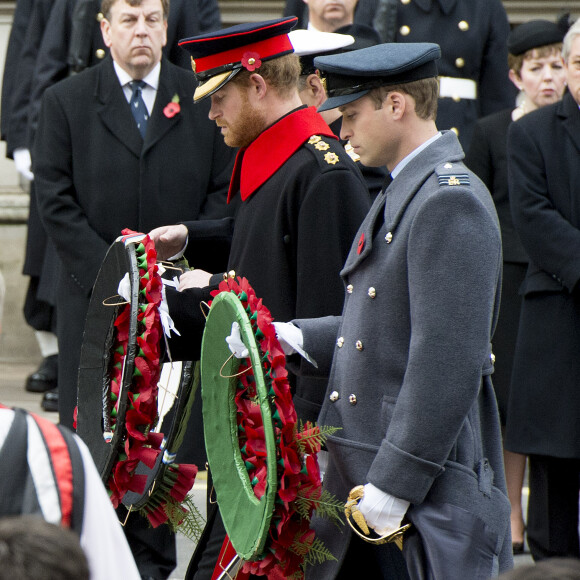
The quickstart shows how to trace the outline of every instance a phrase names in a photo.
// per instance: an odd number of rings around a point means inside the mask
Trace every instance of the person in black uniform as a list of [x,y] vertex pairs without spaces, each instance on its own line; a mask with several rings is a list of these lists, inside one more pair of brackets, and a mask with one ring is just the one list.
[[[339,29],[341,33],[323,32],[312,30],[294,30],[289,34],[296,54],[300,57],[301,73],[299,81],[299,92],[301,100],[304,104],[318,108],[326,101],[327,97],[322,76],[318,74],[313,62],[315,57],[364,48],[377,44],[381,41],[375,30],[364,25],[352,24]],[[346,151],[357,164],[366,182],[372,200],[381,191],[388,173],[385,167],[368,167],[360,164],[359,158],[348,141],[341,141],[345,147]],[[342,122],[342,116],[338,110],[333,109],[319,113],[339,139]]]
[[[474,123],[479,118],[512,106],[515,98],[515,92],[508,81],[507,54],[507,39],[509,32],[509,23],[501,0],[366,0],[357,4],[353,22],[374,26],[384,42],[433,42],[441,45],[442,57],[439,65],[440,83],[440,99],[438,107],[437,124],[440,129],[451,129],[456,132],[463,147],[467,148],[470,142]],[[285,14],[303,14],[304,0],[287,0]],[[307,27],[303,19],[300,26]]]
[[[215,35],[206,35],[182,41],[181,45],[191,53],[200,83],[194,97],[196,101],[211,97],[210,117],[220,127],[226,143],[233,147],[240,147],[230,185],[230,199],[242,199],[234,226],[227,276],[245,276],[276,320],[285,320],[300,313],[321,316],[340,313],[342,303],[339,274],[353,237],[370,204],[369,194],[361,174],[329,127],[315,110],[302,105],[297,89],[300,66],[287,34],[297,20],[289,18],[226,29]],[[169,310],[189,349],[195,340],[199,344],[205,320],[199,307],[200,302],[211,299],[210,292],[223,279],[223,275],[196,269],[181,276],[179,292],[167,291]],[[303,420],[316,420],[326,385],[324,380],[314,378],[296,383],[294,400],[298,416]],[[155,229],[151,233],[161,258],[169,258],[182,249],[188,234],[187,224]],[[207,549],[201,553],[196,580],[211,577],[224,536],[220,518],[216,515]],[[186,253],[193,267],[199,258],[188,245]],[[171,344],[174,359],[177,352]]]
[[[23,273],[30,278],[23,311],[26,322],[34,329],[42,360],[37,370],[26,378],[25,389],[32,392],[44,393],[57,385],[58,359],[58,348],[55,334],[56,324],[53,306],[48,296],[40,290],[40,283],[43,267],[43,258],[47,241],[39,221],[38,214],[36,210],[34,185],[28,141],[27,114],[30,101],[30,93],[34,75],[34,69],[47,22],[53,6],[53,0],[36,0],[28,3],[24,1],[18,2],[15,13],[10,45],[11,50],[7,55],[4,79],[2,108],[3,138],[6,142],[6,156],[14,160],[16,170],[29,187],[31,201],[29,214],[27,242]],[[22,33],[18,55],[12,39]],[[27,26],[23,32],[21,25],[23,11],[25,14]]]
[[[498,403],[502,428],[506,427],[512,370],[521,306],[520,287],[525,277],[528,259],[512,221],[508,187],[507,138],[509,126],[527,113],[560,100],[565,90],[565,74],[561,51],[565,30],[555,23],[544,20],[533,20],[516,27],[510,34],[508,41],[510,78],[520,91],[520,104],[481,119],[476,123],[471,145],[464,161],[485,183],[492,195],[498,214],[502,235],[503,265],[501,309],[493,339],[493,346],[496,357],[493,384]],[[511,514],[512,541],[514,554],[522,553],[524,548],[524,521],[522,511],[522,489],[526,460],[525,456],[504,449],[504,458],[507,487],[512,509]]]

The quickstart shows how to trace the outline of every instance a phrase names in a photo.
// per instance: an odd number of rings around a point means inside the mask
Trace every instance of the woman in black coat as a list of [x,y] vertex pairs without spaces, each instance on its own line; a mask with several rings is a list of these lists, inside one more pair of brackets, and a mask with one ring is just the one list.
[[[515,357],[505,445],[508,449],[529,455],[529,496],[526,538],[534,559],[558,556],[580,557],[578,526],[578,501],[580,485],[580,391],[577,386],[580,375],[580,284],[580,212],[578,195],[580,142],[580,22],[576,22],[564,38],[563,53],[569,91],[560,102],[533,112],[511,125],[508,135],[508,172],[512,212],[515,224],[530,261],[522,289],[523,301]],[[512,412],[517,413],[518,421],[511,421]]]
[[[565,89],[565,75],[561,54],[563,33],[557,25],[549,21],[538,20],[525,23],[515,29],[508,38],[510,78],[520,92],[519,105],[514,109],[507,109],[481,119],[476,124],[472,141],[465,162],[484,182],[491,193],[495,203],[501,227],[503,255],[503,278],[500,315],[493,339],[493,349],[496,359],[493,381],[499,408],[502,425],[505,429],[508,416],[508,401],[521,304],[519,289],[525,277],[528,259],[513,223],[508,192],[507,146],[508,129],[511,123],[531,111],[560,100]],[[524,524],[521,503],[521,492],[527,456],[504,450],[504,457],[507,484],[511,505],[512,538],[514,553],[523,553]]]

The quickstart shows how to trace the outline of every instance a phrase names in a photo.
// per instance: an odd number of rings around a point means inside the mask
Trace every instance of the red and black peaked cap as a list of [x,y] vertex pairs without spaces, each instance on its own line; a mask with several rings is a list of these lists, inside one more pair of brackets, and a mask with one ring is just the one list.
[[293,47],[288,37],[288,33],[297,23],[297,17],[289,17],[262,22],[236,25],[219,31],[180,40],[179,45],[191,54],[192,67],[199,81],[193,100],[198,101],[214,93],[244,68],[250,71],[258,70],[263,61],[279,57],[293,52]]

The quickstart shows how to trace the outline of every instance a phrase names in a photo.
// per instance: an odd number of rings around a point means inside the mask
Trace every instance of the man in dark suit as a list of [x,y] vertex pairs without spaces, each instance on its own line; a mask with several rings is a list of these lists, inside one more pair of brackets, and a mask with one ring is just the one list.
[[[168,3],[160,0],[145,0],[133,6],[122,0],[107,0],[103,6],[102,33],[111,55],[101,64],[54,85],[45,92],[33,154],[34,169],[40,214],[63,265],[58,281],[57,300],[57,331],[59,342],[59,409],[61,423],[71,427],[77,394],[77,378],[84,323],[92,287],[108,247],[125,227],[145,232],[159,225],[189,219],[195,222],[223,217],[234,210],[226,207],[227,187],[232,168],[233,150],[225,146],[217,128],[207,120],[208,106],[193,104],[192,97],[196,84],[193,73],[177,67],[162,58],[162,49],[166,42]],[[149,564],[150,550],[135,554],[142,575],[162,578],[168,575],[175,562]],[[218,268],[226,266],[215,256],[206,256],[207,267]],[[138,121],[131,113],[132,108],[138,109]]]
[[[109,49],[104,43],[100,29],[102,17],[100,0],[33,0],[18,69],[12,76],[18,77],[8,84],[11,107],[2,107],[2,126],[6,125],[7,154],[14,157],[16,168],[26,179],[31,180],[31,199],[24,273],[31,278],[24,309],[25,319],[35,330],[44,360],[38,370],[26,380],[26,389],[35,392],[43,392],[56,386],[57,360],[56,337],[50,331],[55,331],[56,321],[53,311],[55,273],[58,269],[58,261],[39,221],[33,177],[31,170],[30,149],[34,140],[42,96],[46,89],[67,76],[99,63],[108,55]],[[180,38],[220,28],[221,20],[217,0],[172,0],[167,23],[167,42],[163,48],[163,54],[170,61],[188,70],[191,68],[189,55],[176,44]],[[42,406],[45,410],[58,411],[58,399],[57,388],[43,395]],[[21,17],[15,20],[15,38],[21,28]],[[27,0],[23,0],[19,14],[25,10]]]
[[580,178],[580,22],[576,21],[565,37],[562,51],[569,91],[560,102],[533,111],[511,125],[508,134],[508,171],[510,200],[514,223],[530,262],[521,290],[523,301],[513,366],[508,417],[518,417],[517,421],[507,420],[505,446],[510,451],[529,455],[529,496],[527,529],[528,545],[535,560],[559,556],[579,558],[578,505],[580,466],[580,396],[578,388],[580,373],[580,337],[578,330],[580,323],[580,214],[577,183]]
[[[113,56],[101,65],[55,85],[45,92],[33,159],[42,219],[64,265],[58,291],[59,341],[65,362],[59,379],[61,423],[71,426],[76,397],[76,377],[84,317],[91,289],[107,249],[124,227],[145,231],[161,224],[184,219],[204,219],[224,216],[227,185],[230,175],[232,154],[207,118],[207,106],[194,106],[191,97],[195,89],[195,76],[162,59],[161,50],[165,43],[167,23],[160,0],[144,0],[139,7],[131,7],[122,0],[113,3],[102,22],[103,37]],[[145,80],[146,84],[141,91],[147,126],[141,135],[129,106],[132,80]],[[175,115],[165,108],[175,101],[181,110]],[[183,151],[190,153],[188,163],[183,162]]]

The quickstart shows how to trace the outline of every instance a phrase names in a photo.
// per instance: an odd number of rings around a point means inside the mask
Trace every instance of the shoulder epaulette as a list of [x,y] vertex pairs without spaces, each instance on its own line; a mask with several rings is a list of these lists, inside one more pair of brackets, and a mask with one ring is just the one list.
[[469,175],[465,170],[465,166],[459,163],[454,164],[447,161],[443,166],[436,168],[437,177],[440,186],[449,186],[470,185],[470,180]]
[[319,135],[312,135],[304,145],[313,152],[321,167],[323,169],[336,166],[341,164],[341,160],[338,153],[342,147],[337,140],[330,138],[327,139]]

